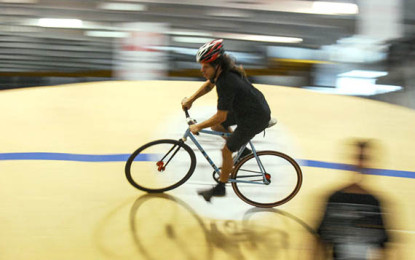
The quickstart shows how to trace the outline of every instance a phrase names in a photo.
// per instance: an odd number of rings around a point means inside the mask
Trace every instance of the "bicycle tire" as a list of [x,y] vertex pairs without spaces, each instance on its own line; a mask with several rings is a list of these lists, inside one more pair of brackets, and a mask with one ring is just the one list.
[[[276,158],[272,158],[272,162],[277,161],[284,162],[288,167],[290,172],[296,179],[293,183],[293,188],[289,191],[288,195],[284,195],[283,198],[270,202],[262,202],[256,201],[248,197],[242,190],[242,185],[257,185],[255,184],[244,184],[240,182],[232,182],[232,187],[236,195],[245,202],[253,206],[257,207],[266,208],[270,208],[278,206],[283,204],[287,202],[297,195],[300,189],[302,184],[302,172],[300,167],[296,161],[287,155],[283,153],[275,151],[261,151],[257,153],[261,161],[264,156],[273,156]],[[251,165],[256,163],[255,156],[252,154],[245,157],[236,165],[234,170],[231,175],[231,179],[238,180],[238,172],[241,178],[243,177],[242,173],[244,165],[251,161]],[[255,163],[252,163],[252,159],[254,159]],[[265,169],[268,166],[264,165]],[[257,192],[251,192],[254,194]],[[258,169],[260,167],[257,165]]]
[[[126,163],[125,167],[125,171],[126,177],[129,183],[137,189],[151,193],[159,193],[174,189],[178,187],[184,183],[190,178],[194,171],[196,166],[196,157],[193,150],[186,144],[181,140],[165,139],[161,139],[146,144],[137,149],[134,153],[131,154]],[[145,155],[142,152],[156,146],[160,146],[162,145],[169,145],[166,147],[179,147],[178,151],[183,148],[189,156],[190,160],[190,166],[186,173],[175,182],[164,187],[152,188],[147,186],[143,183],[138,183],[132,175],[131,169],[134,161],[140,154]],[[172,157],[177,155],[175,153]]]

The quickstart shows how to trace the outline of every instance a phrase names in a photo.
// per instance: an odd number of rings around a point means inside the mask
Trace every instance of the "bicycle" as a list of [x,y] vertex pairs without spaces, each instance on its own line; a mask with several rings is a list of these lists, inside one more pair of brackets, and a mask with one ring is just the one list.
[[[292,199],[299,192],[302,182],[302,170],[296,161],[284,153],[269,150],[257,152],[251,140],[239,150],[234,158],[235,165],[229,180],[236,195],[245,202],[254,206],[268,208],[281,205]],[[131,185],[140,190],[152,193],[159,193],[174,189],[186,182],[192,175],[196,167],[196,157],[194,152],[185,142],[190,139],[206,159],[214,171],[213,176],[216,182],[221,171],[212,160],[192,133],[188,127],[182,138],[178,140],[170,139],[157,140],[143,145],[130,155],[125,166],[125,172],[127,179]],[[197,134],[205,134],[226,137],[231,133],[226,133],[203,129]],[[253,154],[240,158],[243,151],[249,143]],[[196,122],[185,110],[187,124],[190,125]]]

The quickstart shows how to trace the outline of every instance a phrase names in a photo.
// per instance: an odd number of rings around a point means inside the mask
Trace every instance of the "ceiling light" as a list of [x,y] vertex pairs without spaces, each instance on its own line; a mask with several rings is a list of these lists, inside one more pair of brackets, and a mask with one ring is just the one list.
[[124,38],[128,36],[129,34],[128,32],[110,31],[86,31],[84,34],[84,35],[92,37],[101,37],[118,38]]
[[111,10],[130,11],[145,11],[147,10],[147,6],[142,4],[123,3],[122,3],[102,3],[98,5],[98,8],[102,9]]
[[38,20],[38,26],[45,27],[67,28],[81,28],[83,25],[83,21],[78,19],[62,19],[46,18],[42,18]]
[[348,3],[337,3],[331,2],[315,1],[313,4],[312,8],[312,12],[318,14],[330,14],[334,15],[349,14],[357,14],[358,12],[358,7],[356,4]]

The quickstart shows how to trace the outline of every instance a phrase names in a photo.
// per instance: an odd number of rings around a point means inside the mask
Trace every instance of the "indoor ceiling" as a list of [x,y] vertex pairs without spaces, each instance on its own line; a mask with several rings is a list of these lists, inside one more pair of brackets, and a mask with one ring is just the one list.
[[[195,49],[201,45],[197,40],[201,42],[207,38],[225,38],[227,50],[251,53],[264,53],[264,46],[289,46],[316,49],[323,45],[335,44],[337,40],[355,34],[357,16],[353,11],[341,14],[317,12],[313,1],[304,1],[284,0],[280,1],[264,0],[239,1],[221,0],[199,1],[201,0],[161,1],[145,0],[141,1],[93,0],[0,0],[0,72],[22,72],[57,71],[62,72],[111,70],[115,35],[120,32],[122,23],[142,22],[163,23],[168,25],[169,47]],[[39,18],[70,19],[77,19],[83,22],[78,28],[59,28],[41,25]],[[300,42],[292,43],[270,42],[257,36],[278,36],[300,38]],[[195,60],[191,54],[176,53],[173,48],[169,52],[171,61],[184,61]],[[112,33],[114,37],[99,37],[90,31]],[[245,36],[256,36],[249,38]]]

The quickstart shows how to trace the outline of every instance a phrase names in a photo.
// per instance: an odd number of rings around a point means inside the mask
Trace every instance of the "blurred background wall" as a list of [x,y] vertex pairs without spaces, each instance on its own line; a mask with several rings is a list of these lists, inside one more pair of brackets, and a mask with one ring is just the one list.
[[335,94],[359,96],[415,108],[415,73],[413,67],[415,59],[415,0],[352,0],[330,1],[268,0],[163,0],[0,0],[0,89],[53,85],[78,82],[118,80],[197,80],[202,79],[194,56],[198,48],[204,43],[216,38],[224,38],[226,50],[245,68],[251,81],[257,83],[288,86]]

